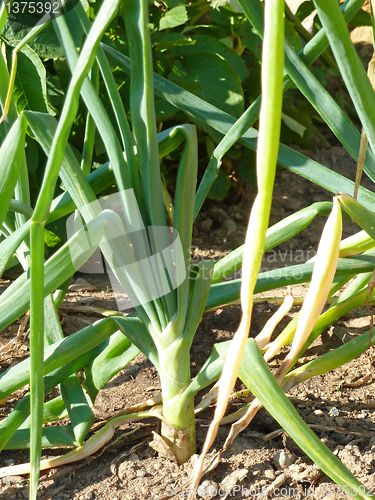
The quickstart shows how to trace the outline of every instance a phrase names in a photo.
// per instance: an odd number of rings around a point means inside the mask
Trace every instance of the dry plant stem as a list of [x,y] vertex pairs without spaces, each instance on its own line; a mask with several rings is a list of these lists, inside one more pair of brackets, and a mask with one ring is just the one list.
[[114,415],[111,419],[104,420],[104,421],[97,422],[90,428],[93,430],[106,424],[112,420],[122,416],[128,415],[140,412],[140,411],[144,411],[148,409],[162,404],[162,396],[158,395],[145,401],[131,406],[125,409],[120,411]]
[[[79,461],[84,459],[95,453],[103,447],[113,436],[118,427],[125,422],[131,422],[151,417],[156,417],[162,419],[161,412],[161,407],[157,407],[147,411],[135,414],[119,417],[110,421],[108,424],[91,437],[81,446],[71,451],[64,455],[51,459],[42,460],[40,463],[40,470],[44,470]],[[30,463],[26,463],[13,466],[0,468],[0,478],[7,476],[26,474],[30,474]]]
[[116,311],[108,310],[91,306],[61,306],[58,311],[72,312],[83,313],[81,312],[95,314],[106,317],[117,316],[127,316],[127,314],[120,311]]
[[[362,127],[361,137],[360,148],[356,172],[355,185],[353,197],[357,201],[358,191],[361,179],[368,145],[368,140],[365,132]],[[372,86],[375,90],[375,52],[374,52],[371,60],[368,66],[368,76]]]
[[255,416],[258,411],[262,408],[262,405],[258,399],[254,399],[247,411],[245,415],[232,425],[229,433],[223,447],[223,452],[228,448],[239,433],[246,428]]
[[218,400],[213,420],[208,430],[202,452],[194,468],[192,476],[192,487],[189,494],[189,500],[195,497],[195,492],[202,474],[204,459],[216,436],[221,419],[224,415],[228,399],[235,383],[250,328],[253,303],[253,294],[262,259],[272,200],[272,194],[275,175],[280,131],[282,96],[283,62],[284,52],[282,40],[284,36],[284,3],[280,0],[269,0],[265,5],[265,23],[262,63],[262,81],[263,95],[259,124],[259,132],[257,152],[257,175],[259,191],[252,207],[245,243],[241,292],[241,303],[243,312],[240,325],[232,341],[223,369],[220,381]]
[[372,342],[372,338],[374,325],[374,318],[369,302],[369,300],[373,292],[375,285],[375,271],[374,271],[369,281],[368,286],[368,290],[366,296],[366,305],[368,310],[370,314],[370,329],[369,342],[368,347],[370,347]]
[[284,301],[280,308],[272,316],[267,322],[262,330],[255,339],[259,349],[263,349],[269,341],[277,325],[285,316],[290,310],[294,303],[294,298],[292,294],[291,288],[289,285],[285,296]]
[[[196,414],[202,411],[210,405],[215,403],[217,399],[219,391],[219,380],[213,387],[202,399],[199,404],[195,407],[194,412]],[[231,394],[229,399],[233,399],[235,398],[248,396],[251,392],[247,389],[240,391]],[[220,424],[221,426],[223,423],[223,418]]]
[[219,391],[219,381],[216,382],[216,383],[208,393],[204,396],[200,402],[195,408],[194,413],[198,413],[209,406],[211,404],[215,403],[218,397]]
[[368,144],[368,140],[365,132],[364,129],[362,129],[359,155],[357,163],[355,183],[353,198],[357,201],[358,191],[359,187],[362,176],[363,168],[365,160]]
[[[341,211],[339,201],[335,197],[333,208],[323,231],[317,254],[312,280],[302,308],[295,335],[291,349],[278,371],[275,377],[280,385],[294,360],[310,334],[323,308],[332,283],[337,265],[342,228]],[[242,418],[232,425],[230,433],[224,445],[225,450],[242,430],[246,428],[262,405],[256,398],[251,404],[246,413]],[[260,341],[258,347],[263,347],[262,342],[263,338],[261,333]],[[293,298],[289,308],[285,311],[284,316],[293,303]],[[272,330],[266,340],[267,343],[272,333]],[[288,306],[287,297],[286,298],[286,305],[284,309]],[[284,311],[282,306],[279,310]]]
[[24,316],[19,327],[17,334],[17,336],[10,341],[4,346],[0,349],[0,352],[12,349],[16,344],[16,343],[20,341],[21,337],[25,330],[25,328],[29,320],[30,316],[30,311],[28,311]]
[[342,215],[338,197],[335,197],[332,211],[325,225],[318,248],[314,268],[310,285],[304,302],[301,311],[291,349],[283,362],[276,375],[279,385],[281,383],[297,355],[305,343],[321,313],[325,304],[330,288],[332,284],[338,261],[340,243],[342,231]]

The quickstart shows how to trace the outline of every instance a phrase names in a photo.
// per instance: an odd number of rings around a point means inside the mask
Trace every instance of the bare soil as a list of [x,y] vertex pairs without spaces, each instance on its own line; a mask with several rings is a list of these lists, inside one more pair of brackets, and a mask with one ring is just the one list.
[[[335,499],[348,498],[349,491],[342,490],[323,474],[287,435],[279,430],[280,426],[263,408],[247,429],[238,436],[229,450],[223,454],[220,464],[206,477],[199,493],[200,498],[236,498]],[[117,430],[110,446],[85,461],[54,469],[41,476],[40,498],[59,500],[68,499],[81,500],[90,499],[121,500],[181,498],[187,495],[187,482],[196,457],[181,467],[164,458],[160,458],[148,444],[157,421],[143,421],[130,442],[126,433],[137,427],[138,423],[128,424]],[[318,436],[368,488],[375,488],[375,447],[374,350],[370,349],[357,359],[334,371],[311,379],[290,391],[290,398],[302,418],[311,425]],[[249,211],[255,194],[255,187],[246,186],[244,194],[219,205],[207,204],[195,225],[192,258],[209,257],[219,259],[227,252],[243,243]],[[99,393],[94,408],[97,422],[108,419],[125,408],[160,394],[160,384],[156,370],[144,355],[140,354]],[[211,352],[215,343],[232,339],[242,315],[239,305],[205,313],[191,348],[191,369],[194,376]],[[80,275],[98,289],[87,291],[70,289],[63,303],[63,328],[66,335],[96,321],[99,316],[68,310],[74,306],[88,305],[116,310],[116,303],[109,283],[103,275]],[[331,200],[330,193],[287,171],[278,171],[271,220],[272,224],[315,201]],[[305,354],[303,361],[311,360],[369,329],[369,313],[366,308],[360,308],[341,318],[333,330],[324,333]],[[301,251],[306,253],[306,260],[314,254],[325,219],[320,217],[301,234],[266,255],[262,266],[263,270],[292,265]],[[354,179],[355,163],[339,146],[313,153],[317,161]],[[250,335],[256,335],[278,307],[269,300],[271,293],[264,293],[255,305]],[[28,477],[6,477],[1,480],[0,497],[6,499],[28,498]],[[11,351],[1,353],[1,370],[28,357],[29,349],[27,340]],[[197,453],[201,450],[213,410],[209,407],[197,417]],[[28,450],[1,452],[0,466],[28,462]],[[27,388],[21,390],[0,407],[0,418],[4,418]],[[220,427],[211,455],[221,448],[229,431],[229,424]],[[0,345],[5,345],[16,333],[19,324],[14,324],[3,332]],[[227,413],[232,413],[246,402],[246,397],[231,400]],[[299,310],[295,306],[277,328],[275,336]],[[355,224],[345,223],[344,237],[357,231]],[[45,457],[63,454],[67,449],[44,450]],[[303,296],[307,289],[302,285],[293,287],[294,296]],[[276,370],[287,348],[271,362],[271,368]],[[284,290],[272,291],[272,297],[283,295]],[[0,284],[3,290],[10,283],[3,280]],[[235,389],[244,389],[239,381]]]

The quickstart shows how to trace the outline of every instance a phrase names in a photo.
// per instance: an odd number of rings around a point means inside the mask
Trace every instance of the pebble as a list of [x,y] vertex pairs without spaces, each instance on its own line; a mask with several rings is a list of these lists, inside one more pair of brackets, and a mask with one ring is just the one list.
[[91,492],[87,492],[85,495],[85,499],[89,499],[88,500],[92,498],[93,497],[93,493]]
[[335,422],[338,427],[344,427],[345,425],[345,420],[341,417],[335,417]]
[[338,409],[336,407],[332,407],[329,411],[329,415],[333,417],[338,417],[340,413]]
[[270,494],[274,493],[275,489],[278,488],[283,485],[287,478],[286,474],[283,473],[275,479],[275,480],[267,489],[267,495],[272,495]]
[[324,414],[322,410],[318,409],[316,410],[314,410],[314,414],[318,416],[320,416]]
[[76,303],[77,304],[87,304],[85,305],[92,303],[99,300],[98,299],[97,297],[87,296],[89,297],[84,297],[77,300]]
[[87,281],[81,278],[78,278],[73,284],[69,286],[69,291],[96,291],[97,289],[98,288]]
[[233,233],[237,230],[237,225],[234,221],[230,219],[225,219],[221,225],[221,229],[223,229],[227,231],[227,234],[228,236]]
[[8,466],[11,466],[15,464],[15,461],[12,459],[4,459],[4,464]]
[[155,463],[154,465],[154,469],[156,470],[160,470],[162,466],[162,464],[160,463]]
[[219,490],[219,485],[215,482],[211,480],[204,480],[201,485],[197,488],[197,495],[205,500],[210,500],[216,497],[217,494]]
[[130,455],[129,460],[133,462],[138,462],[140,460],[138,455],[134,453]]
[[278,469],[286,468],[288,467],[296,461],[296,457],[283,451],[280,452],[275,454],[273,458],[275,464]]
[[133,364],[133,365],[128,368],[127,373],[127,374],[136,372],[139,369],[140,365],[136,363]]
[[209,215],[214,222],[218,222],[220,223],[225,220],[229,218],[225,211],[223,209],[217,208],[212,208],[208,211]]
[[146,474],[147,473],[143,470],[137,470],[136,475],[138,477],[144,477]]
[[209,218],[204,220],[199,224],[199,229],[203,232],[209,232],[211,229],[213,224],[213,220]]
[[2,483],[5,485],[22,484],[26,483],[26,481],[23,477],[19,476],[6,476],[2,478]]
[[300,200],[294,199],[295,200],[291,199],[288,198],[287,204],[286,206],[291,209],[293,210],[297,210],[298,209],[302,206],[302,202]]
[[224,478],[221,482],[221,485],[224,490],[232,490],[235,485],[240,482],[244,480],[248,474],[248,469],[238,469],[227,475]]
[[264,471],[264,475],[269,479],[274,480],[276,477],[275,473],[272,469],[268,469]]

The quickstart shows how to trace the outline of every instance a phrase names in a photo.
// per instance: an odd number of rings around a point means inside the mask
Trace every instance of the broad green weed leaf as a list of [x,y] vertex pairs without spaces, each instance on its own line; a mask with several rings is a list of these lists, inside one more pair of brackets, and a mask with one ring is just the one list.
[[34,50],[29,47],[25,47],[18,54],[17,72],[14,89],[14,97],[17,107],[18,112],[27,109],[47,113],[54,114],[48,99],[47,93],[46,76],[46,71],[42,62]]
[[256,156],[255,152],[247,148],[244,148],[242,154],[239,166],[238,172],[240,176],[243,180],[249,184],[253,185],[257,185],[256,172]]
[[[52,24],[48,24],[43,29],[29,44],[38,56],[44,59],[51,59],[64,57],[64,53],[59,42]],[[14,47],[32,30],[35,25],[35,19],[30,16],[19,14],[16,16],[12,16],[6,21],[2,35],[8,45]],[[81,46],[82,37],[81,30],[72,30],[72,34],[77,47]],[[72,11],[68,11],[66,16],[79,23],[78,19]]]
[[174,52],[179,55],[185,56],[186,55],[195,52],[210,52],[218,54],[224,58],[232,69],[239,77],[242,82],[248,75],[248,69],[243,61],[233,50],[229,49],[224,43],[209,36],[197,35],[191,35],[191,39],[196,43],[183,46],[174,47]]
[[[156,95],[165,99],[173,105],[191,115],[196,123],[213,133],[217,131],[221,134],[225,135],[236,121],[233,117],[207,102],[194,95],[187,92],[179,86],[154,73],[154,87]],[[354,188],[354,183],[344,177],[280,143],[279,148],[278,164],[306,178],[333,193],[344,192],[352,192]],[[129,59],[105,45],[101,45],[112,60],[128,73],[130,68]],[[239,142],[255,151],[258,132],[251,127],[241,138]],[[365,188],[360,187],[358,199],[370,208],[375,207],[374,194]]]
[[49,98],[53,106],[61,107],[63,105],[65,97],[65,93],[62,89],[59,77],[56,75],[52,75],[47,73],[46,77],[46,81],[48,93]]
[[223,200],[229,192],[231,186],[231,182],[226,172],[220,169],[217,177],[210,189],[210,190],[207,196],[209,199],[218,200]]
[[357,14],[350,20],[350,25],[354,27],[363,26],[371,26],[371,15],[367,12],[362,9],[357,12]]
[[261,60],[261,56],[262,40],[248,21],[241,26],[241,34],[243,38],[243,42],[246,48],[250,50],[255,54],[256,58],[260,61]]
[[[195,26],[194,32],[198,35],[200,35],[209,36],[214,38],[220,40],[226,37],[227,33],[221,28],[220,27],[213,24],[209,25],[199,25]],[[191,27],[187,26],[182,30],[182,34],[186,31],[191,31]]]
[[[208,52],[198,52],[185,55],[181,64],[181,66],[175,63],[169,79],[177,82],[182,81],[194,84],[200,92],[193,92],[208,102],[220,108],[233,116],[240,116],[244,110],[244,102],[241,83],[238,76],[229,65],[225,59],[216,53]],[[211,77],[215,74],[215,78]]]
[[178,112],[174,106],[167,102],[163,100],[160,100],[155,102],[155,110],[156,118],[161,118],[163,119],[170,118],[176,114]]
[[295,15],[301,22],[312,13],[315,8],[314,4],[312,0],[307,0],[300,4]]
[[216,8],[222,7],[229,4],[230,2],[230,0],[212,0],[211,3],[211,5],[213,9],[218,9]]
[[181,46],[188,46],[195,45],[195,41],[190,37],[185,37],[179,33],[171,33],[167,35],[163,33],[159,32],[155,32],[151,37],[151,41],[155,44],[155,46],[158,50],[165,49],[174,49]]
[[181,25],[188,21],[188,16],[186,7],[182,5],[179,5],[167,11],[165,15],[161,19],[159,25],[159,30],[165,30],[163,29],[173,28]]

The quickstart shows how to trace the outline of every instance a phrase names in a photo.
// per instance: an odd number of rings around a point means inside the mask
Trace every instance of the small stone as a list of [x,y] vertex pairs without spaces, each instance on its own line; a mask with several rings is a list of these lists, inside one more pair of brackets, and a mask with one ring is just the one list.
[[128,368],[127,372],[128,376],[129,374],[133,374],[135,372],[139,369],[139,364],[135,363],[133,365]]
[[217,208],[212,208],[208,211],[209,215],[214,222],[218,222],[220,223],[229,218],[225,211],[223,209]]
[[345,420],[341,417],[335,417],[335,422],[338,427],[344,427],[345,425]]
[[197,489],[197,493],[199,497],[203,498],[205,500],[210,500],[214,498],[217,494],[219,490],[219,487],[217,483],[211,480],[206,480],[202,482],[202,483]]
[[162,466],[162,464],[160,463],[155,463],[154,465],[154,469],[156,470],[160,470]]
[[3,485],[7,485],[22,484],[26,483],[26,479],[20,476],[6,476],[2,478]]
[[221,229],[223,229],[227,231],[227,235],[229,235],[233,233],[237,230],[237,225],[234,221],[230,219],[225,219],[221,225]]
[[85,499],[89,499],[88,500],[92,498],[93,497],[93,493],[91,492],[87,492],[85,495]]
[[203,232],[209,232],[211,229],[213,224],[213,220],[210,218],[203,220],[199,225],[199,229]]
[[291,471],[296,473],[300,473],[303,469],[303,467],[299,464],[291,464],[289,468],[290,470]]
[[15,461],[12,459],[4,459],[4,464],[8,466],[11,466],[15,464]]
[[319,409],[315,410],[314,409],[314,414],[318,416],[319,416],[323,415],[323,411]]
[[87,281],[81,278],[79,278],[73,283],[75,284],[70,285],[69,290],[70,291],[96,291],[97,287],[91,284]]
[[267,489],[266,491],[266,495],[270,495],[278,488],[283,485],[287,478],[286,474],[284,472],[283,474],[279,475]]
[[137,470],[136,475],[138,477],[144,477],[146,474],[147,473],[143,470]]
[[140,459],[138,455],[134,453],[130,455],[129,460],[133,462],[138,462]]
[[232,490],[236,484],[237,484],[244,480],[248,474],[248,469],[238,469],[227,475],[224,478],[221,482],[221,486],[226,490]]
[[336,407],[332,407],[329,411],[329,415],[332,417],[338,417],[340,413],[338,409]]
[[264,471],[265,476],[269,479],[274,480],[276,478],[275,471],[274,473],[273,469],[268,469]]
[[297,210],[298,209],[302,206],[302,202],[300,200],[294,199],[289,199],[288,197],[287,206],[287,207],[293,210]]
[[293,464],[296,460],[296,457],[283,451],[280,452],[275,454],[273,458],[275,464],[278,469],[281,469],[289,467],[289,465]]
[[77,300],[76,303],[77,304],[87,304],[85,305],[92,303],[99,300],[98,299],[97,297],[87,296],[89,297],[83,297]]

